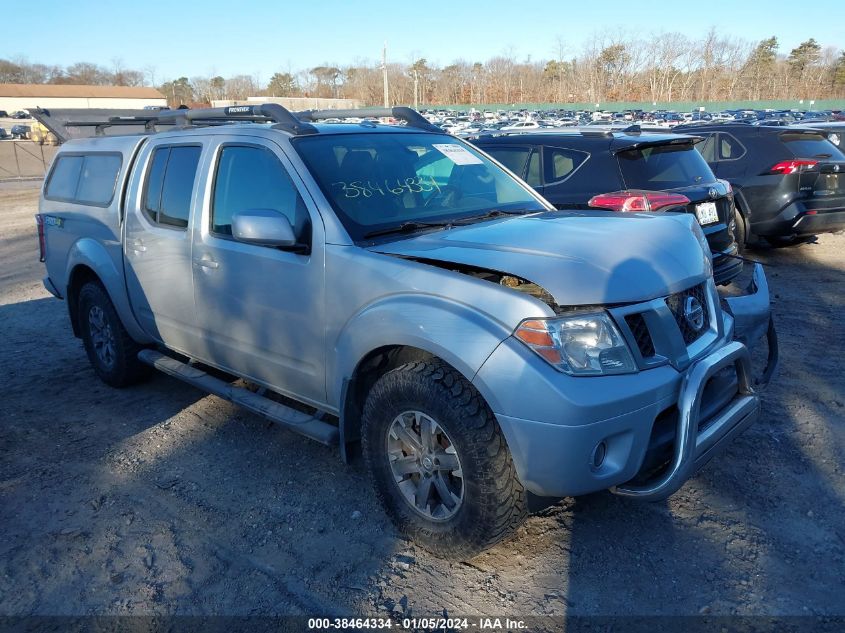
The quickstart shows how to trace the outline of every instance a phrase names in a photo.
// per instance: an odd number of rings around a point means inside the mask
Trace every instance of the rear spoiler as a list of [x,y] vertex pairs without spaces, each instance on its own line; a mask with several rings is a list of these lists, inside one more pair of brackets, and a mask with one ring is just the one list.
[[694,145],[705,140],[703,137],[684,134],[678,134],[676,138],[672,138],[668,139],[664,136],[659,139],[649,139],[646,136],[643,140],[628,144],[623,147],[614,148],[610,151],[615,154],[636,149],[642,149],[647,147],[667,145]]

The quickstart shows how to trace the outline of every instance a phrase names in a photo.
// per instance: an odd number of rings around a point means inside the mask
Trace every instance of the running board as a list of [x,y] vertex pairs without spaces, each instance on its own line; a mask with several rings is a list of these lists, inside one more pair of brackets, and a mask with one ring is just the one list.
[[205,391],[232,402],[287,428],[329,446],[339,445],[339,428],[311,415],[286,406],[241,387],[236,387],[201,370],[196,367],[151,349],[146,349],[138,352],[138,357],[142,362]]

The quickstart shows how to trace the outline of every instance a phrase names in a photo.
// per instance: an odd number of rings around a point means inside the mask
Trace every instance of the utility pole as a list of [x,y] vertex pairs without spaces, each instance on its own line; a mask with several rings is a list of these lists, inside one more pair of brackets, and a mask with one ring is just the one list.
[[418,91],[419,81],[419,74],[417,69],[414,69],[414,109],[419,111],[419,95]]
[[387,43],[385,40],[383,50],[383,58],[382,62],[383,80],[384,106],[386,108],[390,107],[389,106],[389,90],[388,85],[387,62]]

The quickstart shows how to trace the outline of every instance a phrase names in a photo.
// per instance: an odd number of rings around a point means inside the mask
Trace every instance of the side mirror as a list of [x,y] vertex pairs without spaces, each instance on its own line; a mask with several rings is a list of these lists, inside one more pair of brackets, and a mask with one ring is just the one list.
[[272,209],[250,209],[232,214],[232,234],[235,240],[247,243],[267,246],[284,247],[297,246],[297,240],[290,222],[286,216]]

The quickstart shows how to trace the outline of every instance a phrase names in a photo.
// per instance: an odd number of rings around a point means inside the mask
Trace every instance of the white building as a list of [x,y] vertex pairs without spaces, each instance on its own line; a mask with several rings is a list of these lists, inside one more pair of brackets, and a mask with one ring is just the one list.
[[15,111],[33,108],[97,108],[120,109],[140,109],[146,106],[167,106],[166,98],[156,88],[142,87],[44,84],[0,84],[0,109],[10,114]]
[[285,97],[251,96],[244,100],[215,100],[211,102],[212,107],[224,107],[240,105],[252,105],[260,103],[276,103],[292,111],[298,111],[312,109],[351,109],[363,107],[363,102],[355,99],[300,97]]

